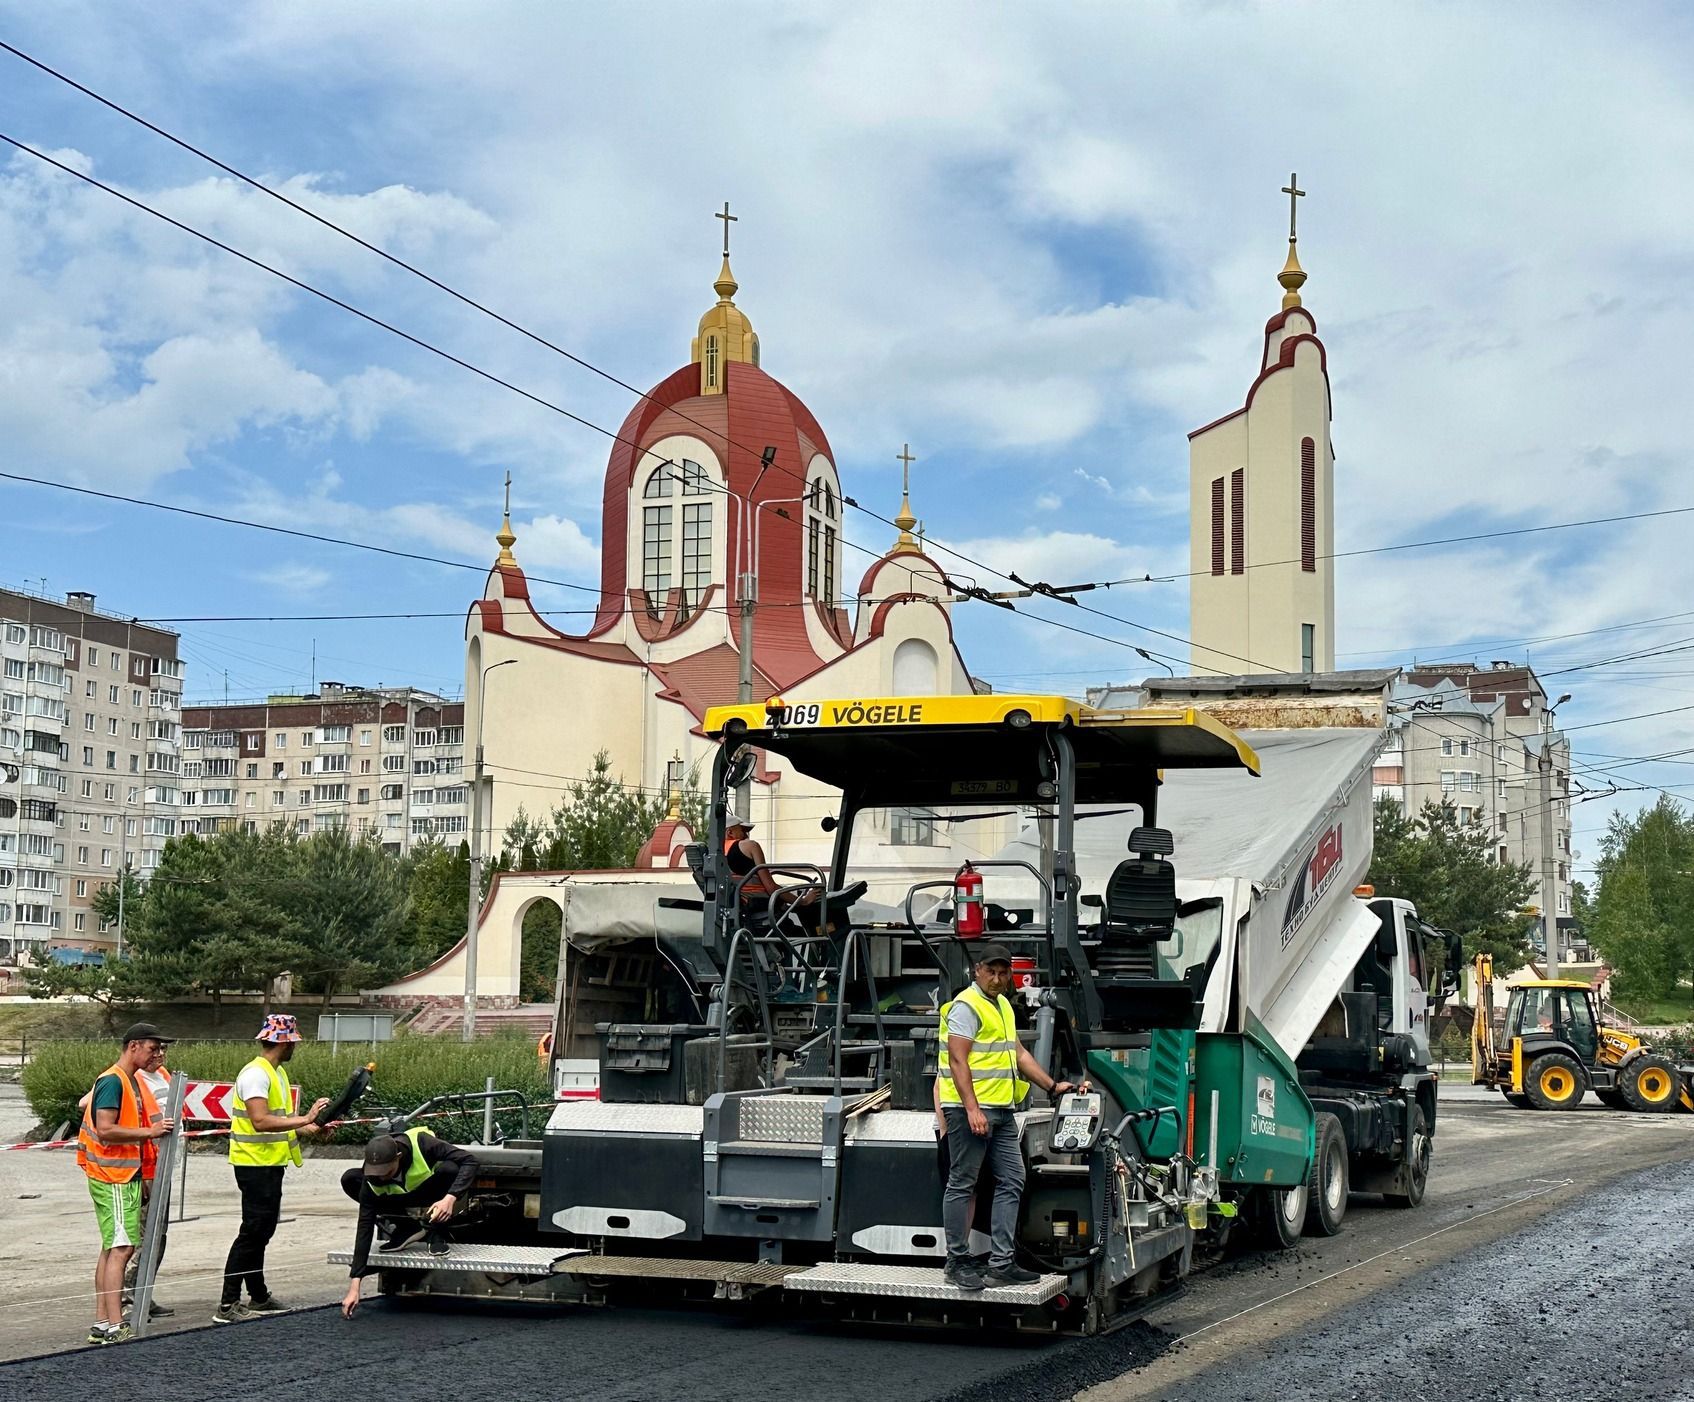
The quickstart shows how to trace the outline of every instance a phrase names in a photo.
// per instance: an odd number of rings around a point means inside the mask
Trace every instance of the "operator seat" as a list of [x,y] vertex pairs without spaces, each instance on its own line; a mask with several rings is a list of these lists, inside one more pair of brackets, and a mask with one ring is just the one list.
[[1174,930],[1178,909],[1174,867],[1166,858],[1175,850],[1172,834],[1166,829],[1139,827],[1131,832],[1127,845],[1132,855],[1117,865],[1106,886],[1101,934],[1104,943],[1128,943],[1149,947],[1169,938]]

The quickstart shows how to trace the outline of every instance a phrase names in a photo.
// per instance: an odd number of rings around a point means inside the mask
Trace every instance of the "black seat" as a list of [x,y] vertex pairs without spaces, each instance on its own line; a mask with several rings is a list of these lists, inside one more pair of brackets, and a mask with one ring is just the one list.
[[703,894],[709,894],[706,870],[706,846],[702,842],[688,843],[683,849],[686,864],[696,884]]
[[1104,941],[1126,941],[1150,946],[1169,938],[1174,930],[1178,907],[1174,868],[1166,858],[1174,849],[1173,837],[1168,830],[1138,826],[1130,835],[1128,846],[1132,855],[1118,864],[1106,886],[1101,934]]

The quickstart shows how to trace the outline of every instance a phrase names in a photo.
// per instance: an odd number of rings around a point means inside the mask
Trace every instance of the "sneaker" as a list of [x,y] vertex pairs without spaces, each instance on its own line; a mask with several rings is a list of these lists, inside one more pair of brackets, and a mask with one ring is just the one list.
[[1039,1274],[1017,1265],[1013,1263],[1003,1267],[991,1268],[986,1275],[987,1284],[1002,1286],[1033,1284],[1040,1279]]
[[174,1317],[176,1313],[175,1309],[161,1303],[156,1300],[151,1300],[149,1308],[149,1318],[153,1319]]
[[102,1345],[122,1343],[130,1340],[134,1336],[130,1325],[126,1324],[115,1326],[109,1326],[107,1330],[103,1332],[98,1342]]
[[380,1252],[395,1252],[427,1239],[430,1233],[428,1227],[422,1224],[406,1224],[396,1230],[380,1248]]
[[102,1321],[97,1321],[91,1326],[86,1340],[89,1344],[98,1345],[103,1344],[109,1341],[109,1336],[118,1327]]
[[246,1306],[238,1302],[231,1304],[221,1304],[213,1314],[212,1319],[213,1324],[229,1324],[243,1321],[250,1318],[250,1312]]
[[246,1307],[247,1311],[250,1315],[278,1314],[290,1312],[290,1308],[281,1302],[272,1294],[261,1300],[250,1300]]
[[958,1289],[970,1292],[982,1291],[986,1282],[974,1265],[968,1261],[957,1263],[949,1262],[944,1271],[944,1280]]
[[445,1233],[437,1231],[430,1231],[427,1236],[427,1253],[432,1256],[440,1257],[448,1254],[450,1246],[448,1239]]

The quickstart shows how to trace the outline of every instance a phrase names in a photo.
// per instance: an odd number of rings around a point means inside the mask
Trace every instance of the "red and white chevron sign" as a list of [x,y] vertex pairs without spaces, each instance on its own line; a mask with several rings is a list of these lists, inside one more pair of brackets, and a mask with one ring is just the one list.
[[[187,1081],[181,1117],[185,1121],[198,1122],[227,1123],[231,1118],[231,1103],[235,1087],[233,1083]],[[291,1087],[293,1110],[298,1113],[301,1093],[299,1087]]]

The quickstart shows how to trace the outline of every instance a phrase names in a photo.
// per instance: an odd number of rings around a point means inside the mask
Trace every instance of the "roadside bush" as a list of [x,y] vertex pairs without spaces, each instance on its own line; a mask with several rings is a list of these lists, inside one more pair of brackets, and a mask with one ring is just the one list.
[[[391,1110],[409,1110],[431,1098],[449,1093],[480,1092],[487,1077],[493,1077],[497,1088],[522,1091],[532,1101],[531,1132],[538,1135],[549,1110],[550,1092],[532,1042],[515,1038],[464,1043],[420,1036],[371,1047],[341,1047],[337,1052],[320,1043],[300,1043],[287,1068],[291,1081],[300,1088],[303,1109],[320,1096],[335,1098],[358,1065],[376,1062],[371,1088],[352,1113],[363,1118]],[[22,1074],[23,1089],[33,1112],[49,1131],[65,1121],[80,1121],[77,1102],[114,1058],[114,1045],[104,1041],[56,1041],[42,1044]],[[231,1081],[256,1052],[252,1044],[183,1042],[170,1048],[169,1070],[185,1072],[191,1080]],[[482,1107],[477,1101],[463,1115],[427,1122],[446,1138],[472,1138],[482,1125]],[[329,1143],[363,1144],[374,1132],[371,1125],[351,1125],[340,1128]],[[504,1134],[515,1137],[521,1130],[520,1112],[501,1110],[496,1117]]]

